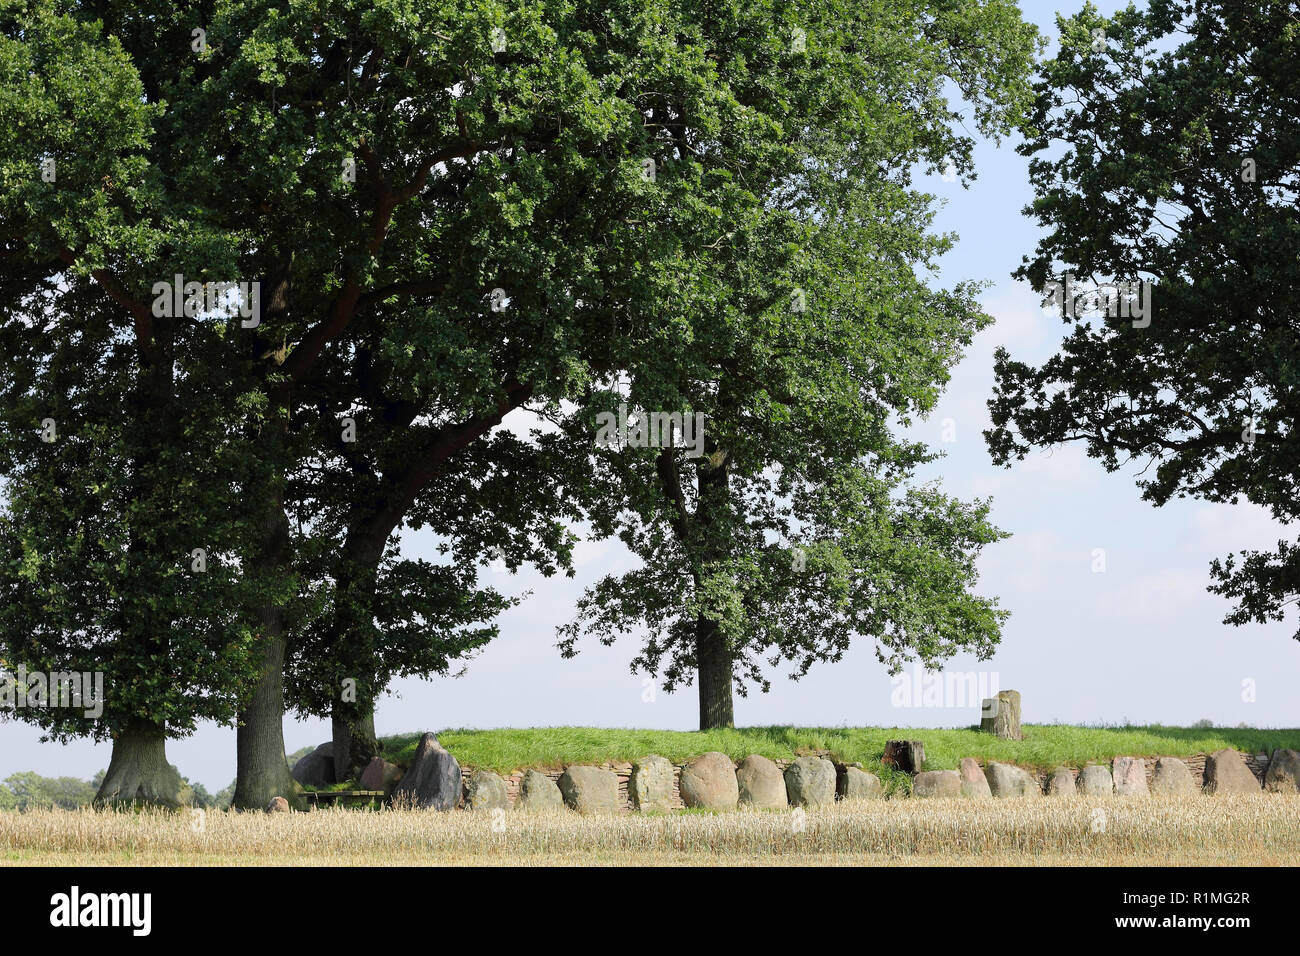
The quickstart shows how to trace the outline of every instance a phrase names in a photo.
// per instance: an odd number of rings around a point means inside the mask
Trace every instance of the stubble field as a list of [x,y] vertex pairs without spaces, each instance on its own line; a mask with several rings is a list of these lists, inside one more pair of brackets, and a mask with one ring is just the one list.
[[0,862],[9,865],[411,865],[969,865],[1294,865],[1300,858],[1300,796],[1263,793],[1259,795],[991,800],[905,799],[857,803],[807,811],[606,815],[393,811],[372,812],[338,809],[282,814],[223,812],[48,810],[0,813]]

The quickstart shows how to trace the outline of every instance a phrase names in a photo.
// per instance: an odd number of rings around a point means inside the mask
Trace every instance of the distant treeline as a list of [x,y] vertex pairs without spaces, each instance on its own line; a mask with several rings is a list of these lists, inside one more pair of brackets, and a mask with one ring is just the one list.
[[[73,777],[44,777],[34,772],[21,772],[13,774],[0,783],[0,810],[24,810],[57,807],[65,809],[75,809],[91,805],[105,775],[102,769],[88,781]],[[193,791],[192,806],[206,808],[228,808],[233,794],[233,783],[213,796],[202,784],[182,778]]]

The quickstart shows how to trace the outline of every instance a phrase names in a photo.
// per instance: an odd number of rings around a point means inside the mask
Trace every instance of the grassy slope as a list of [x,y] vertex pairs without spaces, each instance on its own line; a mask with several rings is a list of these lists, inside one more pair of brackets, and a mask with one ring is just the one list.
[[[1300,750],[1300,729],[1257,729],[1146,727],[1083,727],[1064,725],[1023,725],[1024,741],[1005,741],[971,729],[757,727],[698,732],[567,727],[483,730],[446,730],[437,737],[462,765],[506,772],[527,767],[558,768],[564,765],[630,761],[653,752],[678,763],[706,751],[720,751],[738,760],[751,753],[782,759],[810,749],[831,751],[835,758],[876,770],[887,739],[920,739],[926,747],[926,769],[955,769],[962,757],[1005,761],[1044,769],[1107,761],[1116,756],[1184,756],[1226,748],[1257,752],[1282,747]],[[384,738],[385,757],[399,763],[410,761],[420,734],[405,734]]]

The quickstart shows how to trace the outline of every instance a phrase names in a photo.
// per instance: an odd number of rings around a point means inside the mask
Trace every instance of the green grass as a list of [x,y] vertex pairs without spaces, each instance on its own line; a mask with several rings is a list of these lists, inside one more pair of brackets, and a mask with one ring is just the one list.
[[[547,769],[568,765],[629,761],[653,753],[679,763],[706,751],[721,751],[737,761],[752,753],[783,759],[812,750],[829,750],[837,760],[862,763],[865,768],[881,773],[880,759],[887,739],[919,739],[925,744],[926,769],[955,769],[962,757],[1003,761],[1046,770],[1062,765],[1081,767],[1090,762],[1105,762],[1116,756],[1185,756],[1227,748],[1256,752],[1283,748],[1300,749],[1300,729],[1189,728],[1154,726],[1095,727],[1063,725],[1024,725],[1022,741],[1001,740],[973,729],[750,727],[699,732],[571,727],[442,731],[437,738],[464,766],[507,772],[529,767]],[[405,765],[413,756],[420,734],[405,734],[383,738],[386,759]]]

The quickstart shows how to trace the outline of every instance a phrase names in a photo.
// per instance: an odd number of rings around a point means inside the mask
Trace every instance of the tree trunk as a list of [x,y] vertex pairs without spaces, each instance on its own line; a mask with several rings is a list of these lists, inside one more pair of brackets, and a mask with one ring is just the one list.
[[176,768],[168,764],[165,753],[166,732],[162,726],[142,721],[133,721],[114,738],[110,763],[94,801],[96,806],[123,804],[150,804],[176,808],[185,803],[182,779]]
[[990,733],[1000,738],[1016,740],[1024,739],[1020,728],[1021,698],[1019,692],[1012,690],[998,692],[997,697],[984,700],[984,715],[981,719],[980,731]]
[[349,677],[356,681],[355,700],[344,699],[341,687],[333,688],[332,724],[336,780],[355,778],[379,751],[373,720],[375,697],[380,689],[375,675],[380,666],[380,652],[374,628],[374,605],[378,584],[379,568],[394,521],[388,513],[381,510],[357,519],[350,526],[336,574],[336,590],[330,634],[330,655]]
[[[733,656],[723,629],[717,620],[700,615],[696,622],[696,644],[695,649],[701,730],[734,726],[733,685]],[[695,540],[702,559],[700,568],[707,571],[712,562],[728,553],[725,513],[729,505],[729,455],[714,444],[709,451],[708,462],[699,468],[697,482],[698,500],[695,518],[699,537]],[[697,588],[705,583],[697,579]]]
[[715,621],[701,618],[696,622],[696,654],[700,723],[700,730],[734,727],[732,658],[721,629]]
[[[283,682],[287,643],[284,633],[283,608],[271,601],[260,610],[260,633],[264,646],[259,680],[247,705],[240,713],[237,731],[237,774],[232,806],[241,809],[264,809],[275,796],[283,796],[292,804],[298,802],[301,788],[291,775],[286,756],[283,735],[284,698]],[[266,523],[266,538],[253,570],[273,580],[280,574],[287,558],[289,528],[282,501],[277,497],[269,504]]]
[[[232,806],[239,809],[264,809],[275,796],[283,796],[293,804],[301,792],[301,788],[291,775],[285,752],[283,733],[283,672],[286,648],[286,641],[279,629],[267,627],[267,640],[261,678],[246,708],[241,711],[237,735],[237,777]],[[279,608],[269,608],[267,617],[279,615]]]
[[380,746],[375,732],[373,710],[363,716],[360,712],[361,703],[351,704],[339,701],[335,705],[332,716],[332,737],[336,780],[341,781],[357,778],[371,760],[380,753]]

